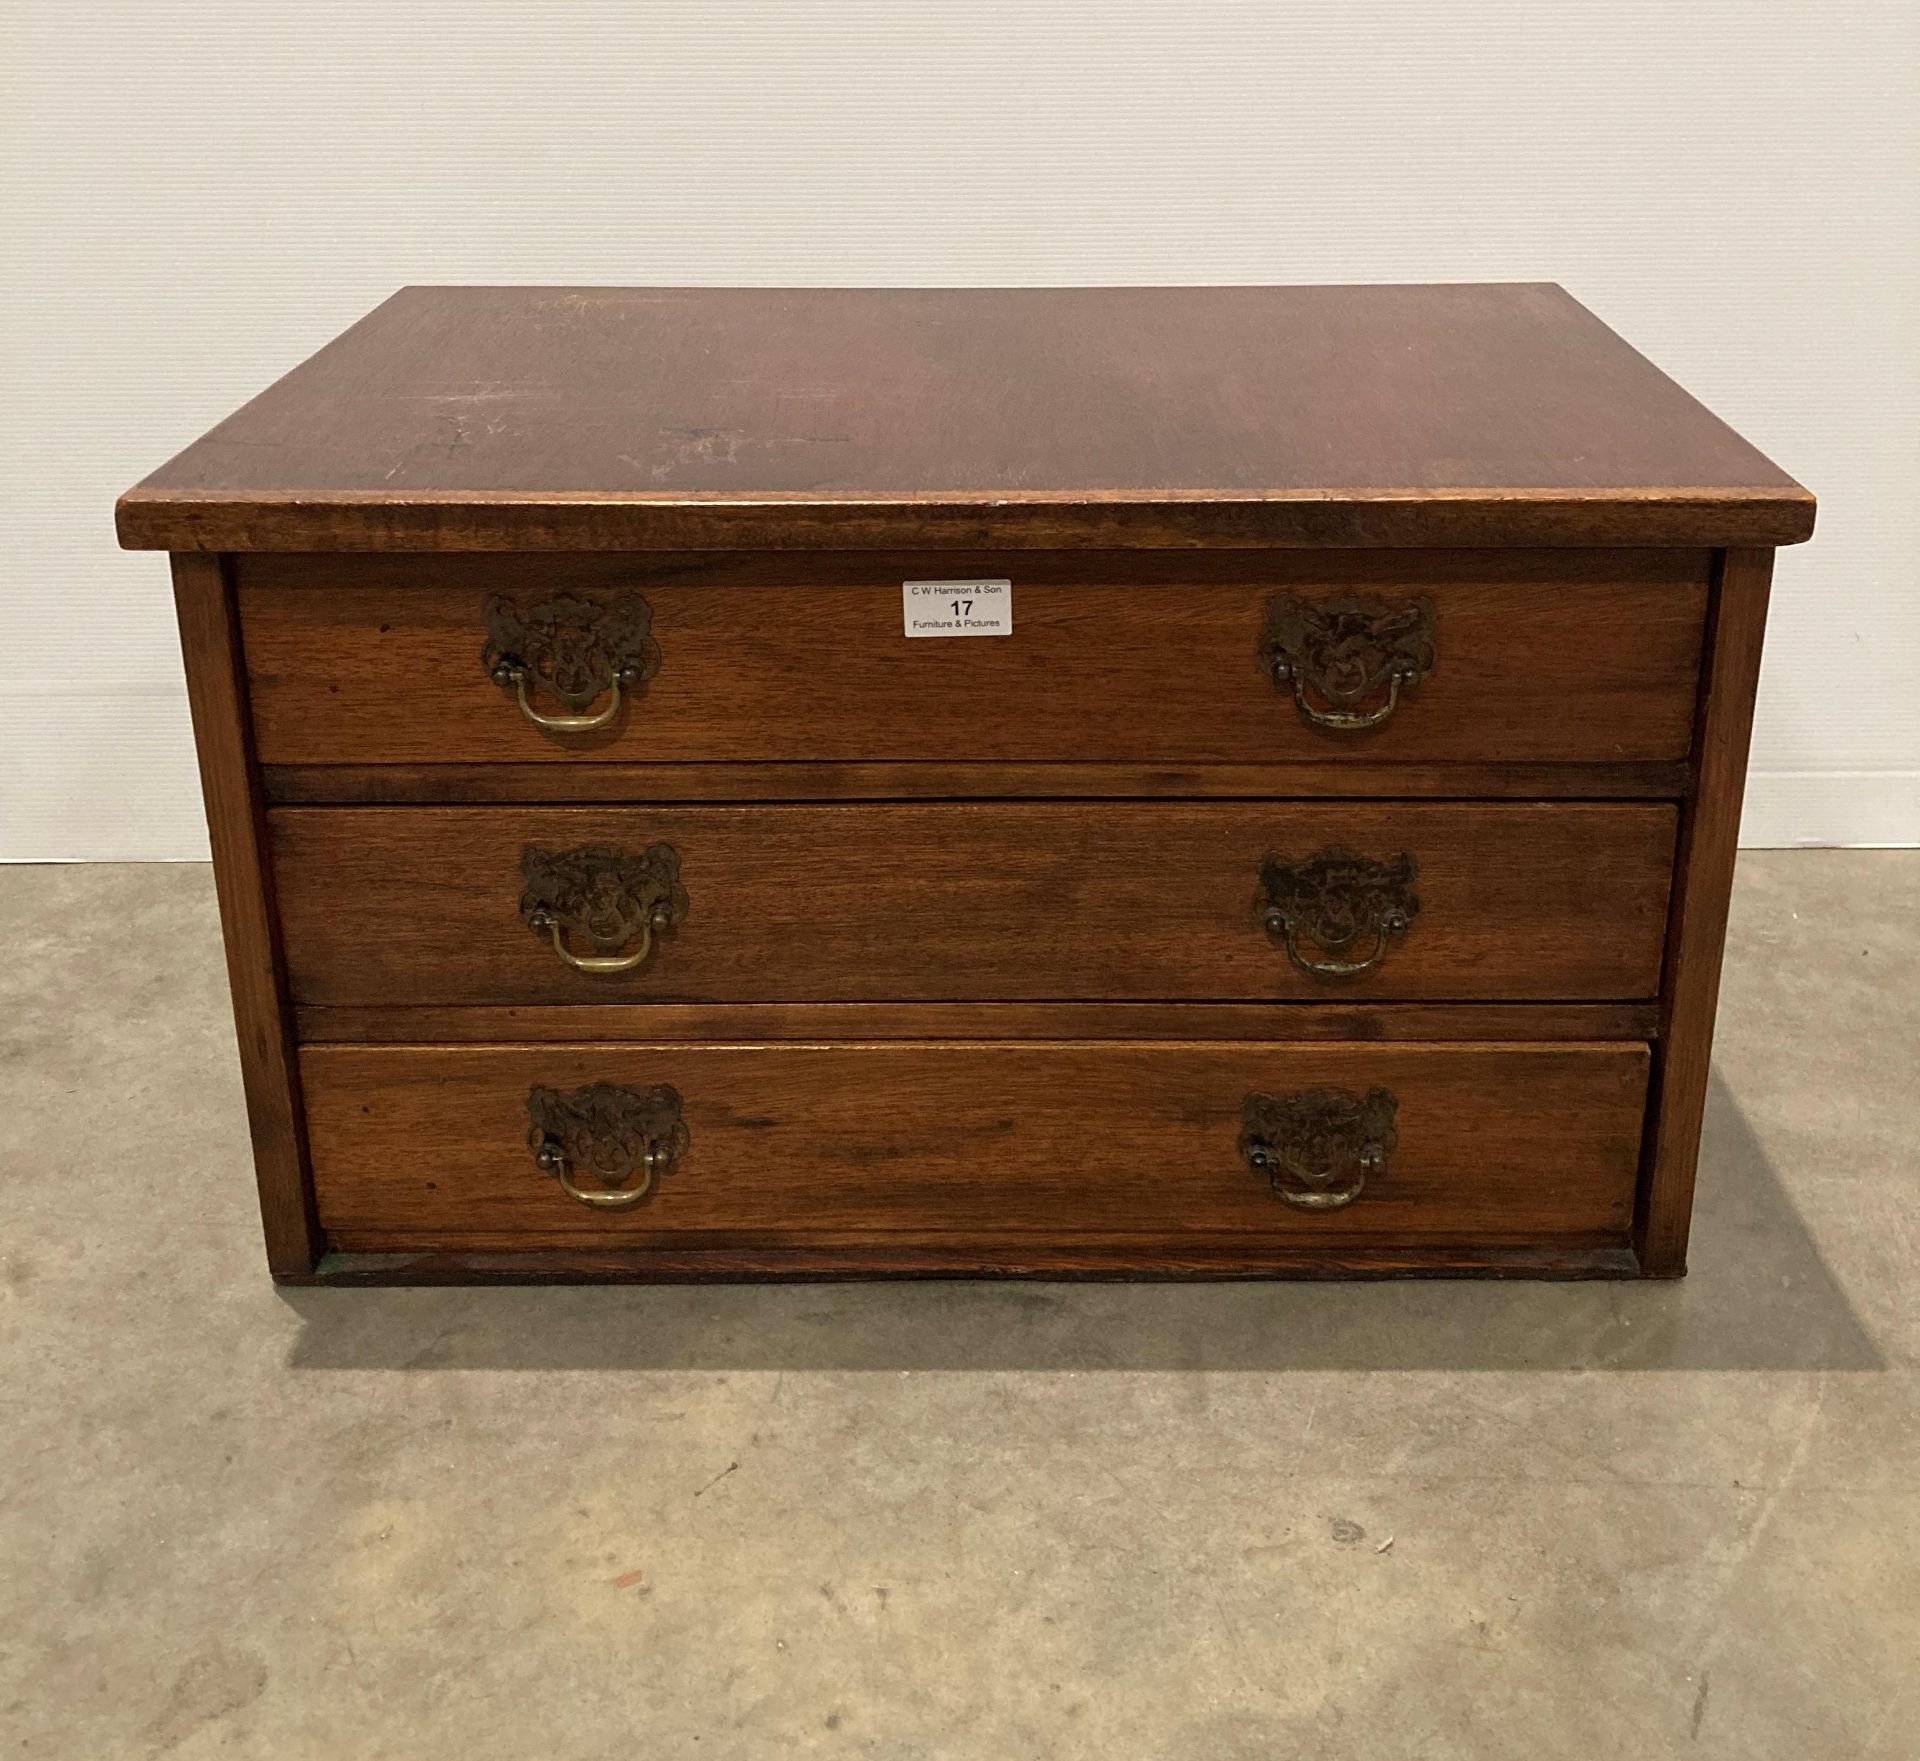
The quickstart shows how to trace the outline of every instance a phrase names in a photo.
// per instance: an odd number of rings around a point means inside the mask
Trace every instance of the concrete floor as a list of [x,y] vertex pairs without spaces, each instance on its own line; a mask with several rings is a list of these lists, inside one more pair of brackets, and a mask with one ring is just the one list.
[[1681,1285],[862,1286],[278,1293],[263,1274],[211,886],[202,868],[0,869],[0,1755],[43,1757],[741,1758],[792,1754],[1182,1761],[1700,1756],[1887,1761],[1920,1753],[1920,1177],[1920,855],[1799,852],[1742,860],[1690,1279]]

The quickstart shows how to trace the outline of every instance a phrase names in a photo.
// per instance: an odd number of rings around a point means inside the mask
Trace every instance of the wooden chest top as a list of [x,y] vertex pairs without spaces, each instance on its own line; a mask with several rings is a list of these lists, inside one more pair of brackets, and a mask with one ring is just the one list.
[[417,287],[402,291],[121,498],[118,531],[128,547],[224,551],[975,547],[979,548],[1786,544],[1811,534],[1814,499],[1556,285],[931,290]]

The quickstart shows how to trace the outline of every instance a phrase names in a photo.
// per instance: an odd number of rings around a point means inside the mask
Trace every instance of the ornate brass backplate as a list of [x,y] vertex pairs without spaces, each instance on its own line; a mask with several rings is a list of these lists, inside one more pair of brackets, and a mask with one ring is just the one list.
[[[1381,861],[1340,846],[1329,846],[1302,860],[1268,853],[1260,866],[1257,909],[1269,937],[1285,946],[1293,965],[1316,978],[1340,978],[1361,974],[1379,965],[1393,942],[1405,937],[1421,906],[1414,885],[1418,870],[1414,855],[1404,851]],[[1318,957],[1307,953],[1308,947],[1320,949]]]
[[[635,969],[648,959],[655,933],[683,923],[689,909],[689,896],[680,882],[680,858],[675,847],[661,841],[635,856],[612,849],[587,847],[555,851],[527,845],[521,863],[524,887],[518,908],[532,933],[549,939],[558,957],[580,971],[615,974]],[[586,943],[593,952],[579,953],[574,943]]]
[[[528,1093],[529,1146],[539,1170],[555,1178],[571,1199],[594,1208],[617,1209],[637,1204],[651,1190],[656,1174],[670,1167],[688,1150],[689,1134],[681,1116],[682,1096],[668,1084],[641,1090],[600,1081],[568,1093],[538,1085]],[[575,1177],[585,1174],[598,1184],[582,1187]]]
[[1291,690],[1301,716],[1313,725],[1338,730],[1364,729],[1385,721],[1397,707],[1401,693],[1430,674],[1436,663],[1434,602],[1425,596],[1391,603],[1371,596],[1345,595],[1318,601],[1283,592],[1268,599],[1266,625],[1258,646],[1259,660],[1279,690]]
[[[495,684],[514,692],[525,717],[546,731],[581,732],[609,725],[618,713],[622,691],[635,689],[660,670],[661,649],[651,635],[652,610],[639,593],[620,594],[601,604],[564,592],[524,606],[499,594],[489,598],[484,609],[483,667]],[[572,713],[557,716],[535,708],[534,697],[542,695],[556,700]],[[608,700],[600,710],[581,714],[603,696]]]
[[1343,1089],[1305,1091],[1279,1096],[1250,1092],[1243,1101],[1239,1152],[1253,1170],[1266,1174],[1276,1195],[1289,1206],[1310,1211],[1343,1208],[1360,1196],[1370,1175],[1380,1175],[1397,1143],[1395,1124],[1398,1102],[1389,1090],[1375,1087],[1362,1096]]

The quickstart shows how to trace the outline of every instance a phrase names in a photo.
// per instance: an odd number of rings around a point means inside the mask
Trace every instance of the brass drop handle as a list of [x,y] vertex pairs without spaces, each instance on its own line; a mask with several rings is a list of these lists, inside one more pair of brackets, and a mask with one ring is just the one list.
[[1356,1159],[1350,1183],[1335,1189],[1292,1188],[1282,1183],[1282,1173],[1300,1173],[1276,1151],[1257,1147],[1248,1154],[1248,1164],[1257,1170],[1270,1173],[1274,1192],[1286,1204],[1299,1210],[1332,1210],[1346,1207],[1362,1195],[1369,1174],[1384,1169],[1385,1159],[1383,1152],[1369,1148]]
[[[620,714],[624,694],[634,692],[659,670],[662,650],[651,635],[652,609],[642,596],[626,592],[603,602],[564,593],[527,605],[496,594],[485,603],[482,664],[493,684],[514,693],[519,710],[529,723],[547,733],[570,734],[591,732],[611,726]],[[560,702],[569,713],[548,713],[534,706],[536,690]]]
[[[621,704],[621,688],[623,677],[629,683],[637,682],[627,673],[616,674],[604,687],[607,701],[603,709],[591,714],[551,715],[535,708],[529,696],[528,669],[516,663],[497,666],[492,675],[495,683],[505,687],[511,685],[515,690],[519,709],[528,721],[543,731],[569,733],[593,731],[610,725],[618,716]],[[596,690],[588,701],[601,694]]]
[[643,1200],[651,1190],[659,1158],[655,1151],[647,1150],[639,1160],[642,1176],[638,1184],[614,1190],[581,1188],[572,1180],[564,1148],[555,1142],[545,1142],[535,1153],[536,1164],[546,1173],[555,1177],[566,1195],[583,1205],[610,1210],[627,1208]]
[[1380,724],[1393,714],[1398,704],[1403,672],[1395,670],[1388,674],[1386,701],[1372,711],[1362,712],[1317,706],[1308,700],[1306,678],[1283,664],[1275,669],[1276,683],[1291,679],[1296,706],[1303,717],[1312,724],[1329,729],[1345,731],[1366,729]]
[[1281,1173],[1299,1173],[1272,1150],[1252,1150],[1246,1159],[1249,1167],[1273,1174],[1273,1191],[1278,1194],[1282,1204],[1290,1204],[1294,1210],[1343,1210],[1367,1190],[1367,1175],[1386,1169],[1386,1157],[1377,1150],[1363,1150],[1355,1162],[1353,1182],[1331,1191],[1297,1190],[1281,1183]]
[[[549,940],[555,954],[570,968],[589,975],[618,975],[636,970],[650,958],[657,932],[673,929],[687,918],[689,897],[680,880],[680,856],[672,844],[655,843],[637,855],[599,846],[554,851],[531,845],[522,850],[520,913],[530,931]],[[593,952],[577,952],[572,943],[585,943]]]
[[[1368,858],[1342,846],[1329,846],[1302,860],[1268,853],[1259,870],[1260,890],[1256,907],[1269,938],[1283,945],[1294,967],[1319,980],[1358,976],[1379,966],[1393,944],[1407,935],[1421,906],[1414,884],[1419,869],[1412,853],[1403,851],[1388,859]],[[1317,957],[1304,951],[1309,944],[1321,951]]]
[[[640,1203],[654,1189],[656,1175],[674,1165],[690,1144],[678,1091],[666,1084],[643,1090],[601,1082],[568,1093],[538,1085],[528,1094],[529,1146],[537,1169],[556,1180],[567,1197],[589,1208],[620,1211]],[[576,1169],[590,1174],[598,1186],[582,1186],[575,1177]]]
[[1393,603],[1369,596],[1347,595],[1319,600],[1281,593],[1268,600],[1265,629],[1258,645],[1259,660],[1277,689],[1290,689],[1300,716],[1311,725],[1334,731],[1358,731],[1378,726],[1395,713],[1403,692],[1430,674],[1436,662],[1434,602],[1424,597]]
[[1302,953],[1296,928],[1292,923],[1277,920],[1270,915],[1267,922],[1269,934],[1282,936],[1290,961],[1301,971],[1311,976],[1323,978],[1340,978],[1356,976],[1372,970],[1384,960],[1391,941],[1405,932],[1407,926],[1405,918],[1384,922],[1376,931],[1373,946],[1364,958],[1357,960],[1312,958]]
[[1383,1175],[1396,1142],[1397,1098],[1384,1088],[1373,1088],[1363,1096],[1344,1089],[1305,1091],[1279,1096],[1251,1092],[1243,1098],[1239,1151],[1250,1168],[1267,1176],[1272,1192],[1290,1208],[1319,1213],[1344,1208],[1362,1196],[1369,1178]]
[[637,945],[629,952],[617,955],[580,955],[569,948],[565,942],[566,928],[559,915],[537,908],[527,919],[529,926],[536,931],[546,930],[550,933],[553,950],[563,962],[577,971],[590,974],[617,974],[631,971],[644,964],[652,949],[653,933],[656,926],[664,927],[668,921],[665,906],[660,906],[640,921]]

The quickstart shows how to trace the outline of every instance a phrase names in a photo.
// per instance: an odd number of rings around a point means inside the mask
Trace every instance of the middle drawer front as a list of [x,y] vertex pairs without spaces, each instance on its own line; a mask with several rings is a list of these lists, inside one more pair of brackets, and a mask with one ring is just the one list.
[[305,1005],[763,1001],[928,1001],[1368,999],[1626,1001],[1656,994],[1677,822],[1669,803],[1265,802],[1201,803],[965,803],[651,808],[285,808],[269,817],[290,990]]

